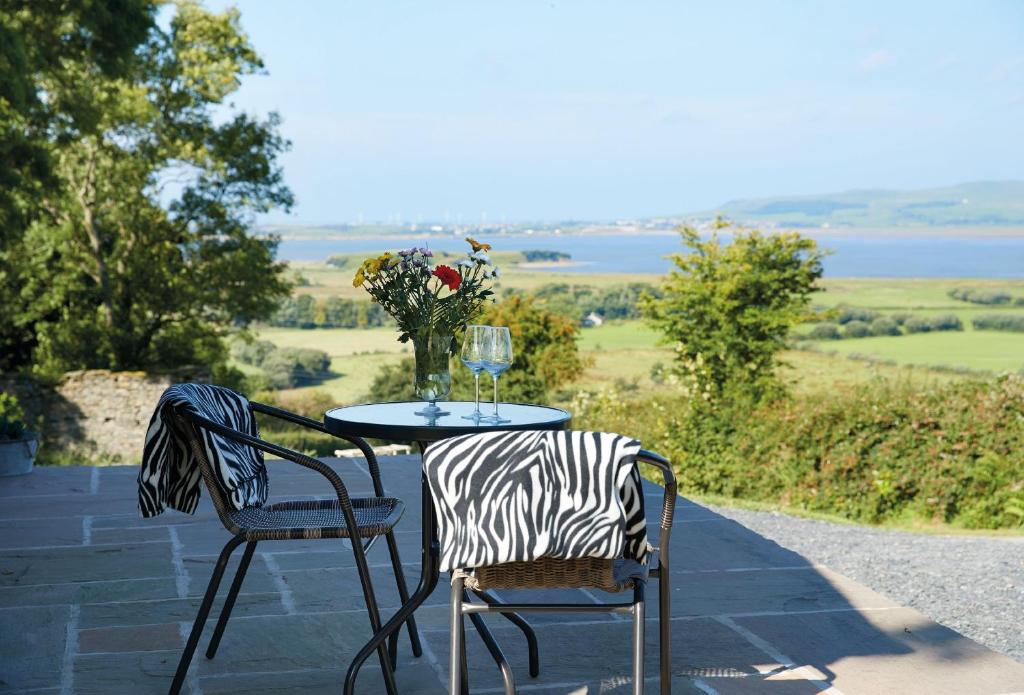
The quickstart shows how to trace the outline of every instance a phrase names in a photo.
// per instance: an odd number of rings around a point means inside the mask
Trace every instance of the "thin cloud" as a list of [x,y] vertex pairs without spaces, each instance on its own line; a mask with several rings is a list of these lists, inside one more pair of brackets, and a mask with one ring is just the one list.
[[887,67],[895,61],[895,54],[888,50],[884,49],[880,49],[871,53],[862,60],[859,66],[862,71],[867,72],[874,72]]

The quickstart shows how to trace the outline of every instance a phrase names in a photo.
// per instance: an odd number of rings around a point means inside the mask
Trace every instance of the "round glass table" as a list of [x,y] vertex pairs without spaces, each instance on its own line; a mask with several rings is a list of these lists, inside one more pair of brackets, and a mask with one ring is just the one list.
[[[425,406],[423,401],[360,404],[332,409],[324,414],[324,428],[333,435],[364,437],[403,442],[415,441],[423,452],[429,443],[456,436],[481,432],[519,430],[567,430],[572,415],[564,410],[543,405],[498,403],[498,412],[504,422],[497,423],[463,418],[474,413],[475,403],[462,401],[440,401],[436,404],[447,414],[434,417],[414,414]],[[390,636],[389,651],[393,656],[397,647],[397,634],[402,625],[423,603],[437,585],[439,578],[439,548],[433,500],[421,467],[421,576],[419,585],[414,593],[355,656],[347,671],[343,691],[345,695],[352,695],[358,671],[367,658]],[[472,613],[469,617],[501,671],[506,683],[506,690],[511,689],[510,667],[492,635],[479,614]],[[532,651],[536,653],[536,637],[528,623],[514,613],[503,614],[524,632]],[[481,405],[486,417],[489,404],[484,401]],[[494,596],[487,596],[487,601],[498,602]]]
[[[528,430],[559,430],[567,428],[572,416],[565,410],[547,406],[530,404],[499,403],[498,413],[506,422],[497,423],[464,418],[473,413],[476,403],[463,401],[438,401],[437,405],[447,414],[436,417],[416,415],[415,411],[423,409],[423,401],[360,404],[327,410],[324,417],[325,428],[334,435],[370,437],[393,441],[416,441],[423,447],[428,443],[465,434],[493,431]],[[485,416],[490,409],[486,403],[481,403]]]

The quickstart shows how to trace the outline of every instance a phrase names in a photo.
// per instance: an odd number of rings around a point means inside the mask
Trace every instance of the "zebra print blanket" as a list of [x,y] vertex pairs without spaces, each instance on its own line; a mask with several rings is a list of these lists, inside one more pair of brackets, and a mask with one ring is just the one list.
[[[186,513],[194,513],[199,501],[201,472],[193,451],[177,428],[169,426],[170,408],[180,407],[231,428],[258,437],[256,421],[245,397],[227,388],[203,384],[176,384],[165,390],[152,417],[146,434],[142,462],[138,478],[138,501],[142,517],[151,517],[162,513],[168,506]],[[237,510],[247,506],[261,506],[267,499],[267,479],[262,452],[203,429],[198,429],[205,452],[224,495]]]
[[424,456],[423,465],[434,500],[441,546],[441,570],[446,571],[520,561],[531,561],[543,556],[562,558],[630,558],[645,564],[648,547],[640,478],[635,463],[641,443],[618,434],[572,431],[521,431],[481,433],[451,438],[431,445]]

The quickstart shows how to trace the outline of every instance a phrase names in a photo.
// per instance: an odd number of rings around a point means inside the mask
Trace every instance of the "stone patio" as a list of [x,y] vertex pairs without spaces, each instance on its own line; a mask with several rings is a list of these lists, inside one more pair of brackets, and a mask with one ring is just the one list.
[[[206,500],[195,517],[171,511],[156,519],[142,520],[135,509],[135,467],[38,468],[29,476],[0,480],[0,692],[67,693],[164,693],[218,553],[228,537]],[[679,499],[673,543],[673,693],[801,695],[805,693],[1009,693],[1024,690],[1024,665],[990,650],[696,504]],[[213,624],[208,624],[186,686],[194,693],[340,692],[343,670],[370,633],[349,548],[339,540],[261,543],[216,660],[202,655]],[[498,617],[488,619],[513,665],[521,693],[625,693],[629,691],[629,624],[620,617],[582,614],[532,616],[541,644],[541,676],[532,680],[526,671],[525,643],[517,631]],[[402,693],[445,693],[447,656],[446,589],[444,581],[417,616],[426,654],[415,660],[403,636],[397,680]],[[409,583],[416,585],[419,559],[419,459],[395,456],[382,462],[385,485],[409,505],[398,534]],[[325,481],[289,463],[271,462],[271,488],[275,500],[327,495]],[[487,652],[469,631],[471,692],[501,693],[501,680]],[[371,552],[377,590],[387,615],[398,605],[385,549],[382,543]],[[333,461],[353,494],[370,494],[370,480],[360,460]],[[656,605],[651,603],[648,627],[648,692],[657,692]],[[375,694],[384,691],[375,660],[363,669],[356,691]],[[601,600],[588,592],[566,592],[556,600]],[[659,503],[659,489],[649,486],[649,505]]]

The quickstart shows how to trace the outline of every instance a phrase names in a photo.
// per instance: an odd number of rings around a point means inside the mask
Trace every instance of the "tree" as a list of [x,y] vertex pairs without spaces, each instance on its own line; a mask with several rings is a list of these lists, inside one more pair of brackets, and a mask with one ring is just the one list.
[[[539,309],[531,298],[512,295],[486,309],[479,321],[486,325],[507,326],[510,331],[514,354],[513,366],[501,377],[499,394],[504,400],[541,401],[551,396],[558,387],[579,377],[585,366],[576,342],[578,330],[574,322],[558,314]],[[457,372],[457,393],[464,398],[473,398],[473,393],[468,371],[463,369]],[[481,378],[483,394],[486,398],[486,373]],[[455,346],[456,355],[460,346]]]
[[696,389],[709,397],[736,386],[745,389],[756,400],[780,389],[776,374],[777,356],[792,328],[807,316],[810,298],[822,273],[821,256],[814,241],[793,233],[763,234],[755,230],[735,230],[730,243],[723,243],[716,231],[729,225],[719,220],[715,234],[705,240],[690,226],[679,230],[689,252],[672,256],[675,267],[661,284],[662,298],[648,296],[641,302],[645,317],[664,334],[665,340],[677,344],[677,370],[695,380]]
[[53,172],[52,145],[57,131],[90,130],[96,117],[88,99],[81,100],[82,90],[68,89],[77,75],[66,66],[89,64],[95,74],[110,78],[123,74],[136,47],[145,39],[152,26],[157,3],[152,0],[110,0],[103,2],[76,0],[44,4],[32,0],[6,0],[0,4],[0,307],[0,370],[26,363],[36,340],[32,319],[18,309],[22,303],[20,266],[25,262],[20,245],[26,229],[41,211],[41,200],[59,190],[60,180]]
[[225,108],[242,77],[262,70],[262,63],[240,28],[237,9],[216,14],[183,0],[166,30],[153,25],[117,76],[106,75],[93,60],[66,61],[59,79],[41,81],[51,101],[78,103],[77,111],[93,114],[90,122],[57,122],[47,144],[59,186],[41,200],[42,211],[10,254],[20,259],[20,293],[16,307],[23,323],[33,327],[37,343],[31,357],[37,368],[50,373],[79,368],[148,369],[224,360],[223,334],[269,314],[288,290],[283,264],[274,261],[276,241],[249,235],[253,214],[293,203],[276,158],[288,145],[277,133],[278,117],[274,114],[263,120]]

